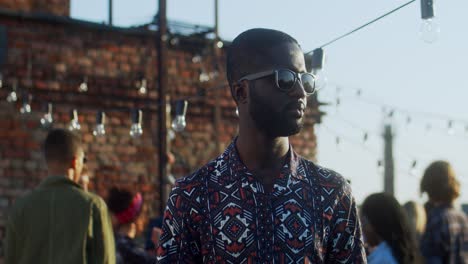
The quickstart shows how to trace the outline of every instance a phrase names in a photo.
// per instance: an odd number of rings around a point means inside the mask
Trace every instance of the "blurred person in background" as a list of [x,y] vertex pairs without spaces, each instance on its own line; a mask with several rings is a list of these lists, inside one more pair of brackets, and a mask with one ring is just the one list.
[[49,175],[37,188],[23,198],[19,198],[15,203],[7,223],[5,259],[8,264],[45,263],[65,263],[70,264],[83,263],[115,264],[115,244],[109,215],[105,202],[98,196],[84,191],[80,183],[82,173],[86,160],[80,138],[68,130],[60,129],[54,129],[48,134],[43,147]]
[[420,263],[419,253],[414,236],[412,234],[410,224],[404,211],[398,202],[392,195],[385,193],[377,193],[371,195],[366,198],[361,207],[361,216],[364,238],[369,247],[369,254],[367,260],[369,264],[409,264]]
[[403,205],[403,209],[404,209],[410,224],[418,245],[423,233],[424,233],[427,220],[425,208],[421,205],[414,201],[408,201]]
[[[147,252],[135,242],[135,238],[143,232],[137,223],[137,221],[143,208],[143,199],[140,193],[133,194],[130,190],[115,187],[110,190],[107,202],[113,217],[117,254],[117,264],[135,264],[156,263],[156,256]],[[156,241],[160,237],[156,237]]]
[[427,223],[426,228],[421,240],[421,251],[428,264],[436,264],[440,263],[457,264],[468,263],[468,222],[467,217],[463,211],[459,210],[454,207],[454,201],[460,196],[460,184],[451,165],[445,161],[435,161],[428,166],[423,175],[421,182],[421,193],[427,193],[429,199],[425,206],[427,214]]

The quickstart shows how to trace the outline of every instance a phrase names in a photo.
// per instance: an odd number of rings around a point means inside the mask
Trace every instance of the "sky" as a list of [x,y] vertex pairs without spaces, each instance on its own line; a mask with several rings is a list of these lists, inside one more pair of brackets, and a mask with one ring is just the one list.
[[[318,164],[335,170],[351,181],[354,194],[359,204],[368,194],[383,191],[383,175],[376,162],[383,157],[383,142],[382,135],[384,122],[392,122],[394,131],[395,183],[396,197],[402,203],[411,200],[422,202],[427,198],[419,194],[419,182],[425,168],[434,160],[442,159],[451,162],[462,184],[462,195],[458,203],[468,203],[468,103],[468,83],[466,63],[468,59],[468,37],[465,20],[468,1],[464,0],[437,1],[435,7],[436,20],[441,30],[438,40],[430,45],[422,41],[419,35],[421,24],[419,0],[393,14],[363,29],[324,48],[327,57],[323,73],[328,79],[327,85],[318,92],[319,99],[330,104],[322,108],[326,113],[322,123],[317,127],[318,147]],[[407,2],[399,0],[387,1],[363,0],[346,1],[338,0],[296,0],[292,1],[266,0],[219,0],[219,32],[222,39],[231,40],[240,33],[250,28],[263,27],[284,31],[297,39],[305,51],[310,51],[347,32]],[[210,26],[214,25],[214,0],[167,0],[167,10],[169,19]],[[138,25],[149,22],[157,11],[158,1],[140,0],[114,0],[114,24],[121,26]],[[107,21],[108,1],[82,0],[71,0],[71,17],[98,22]],[[384,116],[392,110],[394,114],[390,121]],[[363,136],[367,131],[369,138],[364,144]],[[452,119],[452,130],[447,127]],[[411,167],[416,160],[416,167]],[[336,144],[338,137],[340,144]]]

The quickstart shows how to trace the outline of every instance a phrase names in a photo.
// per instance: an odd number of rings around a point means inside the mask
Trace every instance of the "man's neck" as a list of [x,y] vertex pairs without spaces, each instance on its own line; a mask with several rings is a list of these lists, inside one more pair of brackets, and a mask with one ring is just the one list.
[[273,138],[265,136],[264,134],[259,132],[255,133],[243,133],[239,130],[239,135],[236,144],[237,149],[243,162],[251,171],[260,170],[276,169],[282,166],[282,162],[289,149],[289,141],[288,137],[279,137]]
[[48,173],[48,175],[53,176],[64,176],[64,177],[73,181],[74,181],[73,173],[69,170],[60,168],[56,168],[52,167],[49,166]]

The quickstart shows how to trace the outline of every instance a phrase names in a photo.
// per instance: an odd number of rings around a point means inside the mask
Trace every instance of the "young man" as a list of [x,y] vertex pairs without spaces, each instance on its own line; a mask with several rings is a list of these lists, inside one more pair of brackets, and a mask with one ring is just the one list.
[[455,209],[453,204],[460,194],[460,185],[450,164],[445,161],[434,161],[425,171],[421,183],[421,193],[427,192],[429,199],[425,206],[427,211],[427,221],[426,228],[421,240],[421,247],[422,255],[426,258],[426,263],[433,264],[445,263],[452,264],[463,264],[468,263],[468,220],[463,211]]
[[301,131],[308,96],[315,92],[314,76],[306,72],[303,52],[295,39],[282,32],[266,29],[252,29],[241,34],[232,42],[227,55],[227,76],[233,97],[239,109],[239,134],[223,154],[191,175],[177,182],[169,197],[158,252],[159,263],[303,263],[307,261],[314,263],[365,263],[365,256],[355,204],[349,186],[344,178],[334,172],[317,166],[296,154],[291,147],[288,137]]
[[86,160],[79,138],[70,131],[59,129],[49,132],[44,144],[44,150],[49,176],[33,191],[24,197],[17,200],[11,212],[7,225],[5,259],[7,263],[23,264],[30,263],[42,263],[47,264],[54,263],[81,264],[86,263],[115,264],[115,247],[112,228],[106,205],[100,197],[84,191],[78,184],[84,164]]

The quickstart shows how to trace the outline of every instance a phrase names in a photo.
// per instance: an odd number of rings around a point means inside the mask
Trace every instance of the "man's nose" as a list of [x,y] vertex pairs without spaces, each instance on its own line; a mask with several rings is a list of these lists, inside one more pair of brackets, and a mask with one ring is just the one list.
[[305,98],[306,96],[306,92],[303,86],[302,82],[299,77],[298,79],[290,91],[289,94],[291,97],[301,98]]

